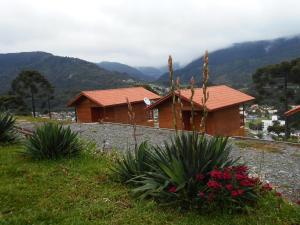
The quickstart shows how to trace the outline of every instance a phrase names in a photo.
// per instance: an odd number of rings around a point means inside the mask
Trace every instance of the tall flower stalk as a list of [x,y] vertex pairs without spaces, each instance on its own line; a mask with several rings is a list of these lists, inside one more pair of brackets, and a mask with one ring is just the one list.
[[175,130],[175,131],[177,135],[178,130],[177,125],[176,105],[175,85],[174,82],[174,75],[172,59],[171,54],[168,59],[169,78],[170,82],[170,89],[172,96],[172,104],[173,126]]
[[209,98],[209,93],[207,89],[209,76],[208,61],[208,51],[205,51],[203,69],[203,83],[202,87],[203,95],[202,99],[203,113],[200,124],[200,131],[201,133],[205,133],[206,131],[206,123],[208,112],[207,106],[207,102]]
[[191,87],[191,95],[189,101],[190,99],[191,109],[191,113],[190,122],[192,129],[193,132],[195,132],[194,116],[194,102],[193,100],[195,92],[194,88],[195,84],[195,80],[193,76],[190,81]]
[[177,102],[179,106],[179,118],[181,122],[181,129],[185,128],[184,127],[183,119],[182,114],[183,105],[181,99],[181,94],[180,83],[180,79],[181,78],[177,77],[176,82],[176,89],[178,93],[178,98]]
[[134,110],[128,98],[126,96],[126,100],[128,107],[128,111],[129,121],[133,128],[133,133],[134,145],[136,151],[137,149],[137,144],[136,129],[135,114]]

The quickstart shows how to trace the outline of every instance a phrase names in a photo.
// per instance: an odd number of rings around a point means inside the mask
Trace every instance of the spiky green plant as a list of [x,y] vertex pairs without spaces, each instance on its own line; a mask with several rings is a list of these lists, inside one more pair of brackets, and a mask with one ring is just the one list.
[[131,150],[126,151],[122,157],[117,161],[115,165],[112,169],[114,173],[118,178],[120,181],[125,182],[130,182],[133,177],[139,176],[144,173],[151,170],[148,164],[150,156],[150,148],[147,142],[143,142],[133,151],[129,151]]
[[[198,189],[196,180],[195,178],[197,174],[206,174],[210,172],[215,168],[222,168],[234,165],[236,161],[229,158],[231,146],[227,144],[227,138],[218,137],[208,138],[195,132],[190,133],[181,133],[172,139],[171,143],[165,143],[165,147],[154,147],[154,151],[150,151],[151,155],[148,163],[150,166],[150,170],[142,175],[137,176],[131,180],[138,186],[133,191],[137,196],[142,198],[149,197],[153,197],[160,201],[171,203],[180,203],[184,205],[191,205],[197,194]],[[171,186],[176,186],[176,195],[167,189]]]
[[17,139],[17,137],[16,132],[14,128],[15,122],[15,118],[11,115],[7,113],[3,112],[0,112],[0,144],[11,143],[16,141]]
[[25,149],[24,154],[34,159],[50,159],[67,158],[71,157],[76,156],[80,153],[82,149],[82,145],[78,137],[77,133],[71,131],[70,127],[65,128],[61,125],[53,123],[46,123],[37,129],[32,136],[28,138],[25,144]]

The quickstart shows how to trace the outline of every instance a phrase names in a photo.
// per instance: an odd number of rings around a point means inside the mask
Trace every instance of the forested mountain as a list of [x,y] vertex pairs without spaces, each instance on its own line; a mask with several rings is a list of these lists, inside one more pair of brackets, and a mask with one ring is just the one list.
[[[168,71],[168,67],[167,62],[166,60],[165,66],[157,67],[147,67],[145,66],[137,67],[138,71],[139,70],[145,74],[154,78],[158,79],[160,76]],[[174,62],[173,65],[174,70],[176,70],[180,68],[180,67],[179,63]]]
[[[246,87],[251,81],[251,75],[260,67],[300,57],[300,36],[296,36],[292,38],[282,38],[271,40],[256,41],[233,44],[232,46],[209,53],[210,82],[217,84],[227,84],[238,87]],[[180,76],[182,81],[188,83],[192,76],[196,76],[196,81],[200,79],[202,71],[203,59],[200,57],[181,69],[175,71],[175,76]],[[164,73],[157,81],[164,84],[168,83],[168,74]]]
[[21,53],[16,53],[0,54],[0,95],[6,92],[10,89],[11,81],[23,70],[37,70],[47,78],[55,88],[55,94],[56,98],[55,102],[56,106],[63,107],[72,96],[82,90],[111,88],[128,86],[132,83],[134,83],[134,78],[126,74],[108,71],[94,64],[80,59],[68,57],[62,57],[43,52],[25,52]]
[[144,80],[148,81],[155,80],[157,77],[150,76],[135,68],[122,63],[114,62],[102,61],[104,62],[97,63],[98,67],[99,65],[100,67],[110,71],[114,71],[127,74],[139,80]]

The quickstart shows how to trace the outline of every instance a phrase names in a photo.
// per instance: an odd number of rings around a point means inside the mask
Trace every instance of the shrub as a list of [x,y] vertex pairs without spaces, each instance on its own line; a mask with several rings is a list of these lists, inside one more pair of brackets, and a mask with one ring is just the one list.
[[42,126],[38,128],[34,133],[27,141],[25,145],[25,151],[24,153],[32,158],[37,159],[55,159],[67,157],[72,157],[78,155],[82,149],[82,145],[76,133],[71,131],[70,127],[65,128],[61,125],[53,123],[47,123]]
[[1,112],[0,113],[0,143],[2,144],[15,142],[17,139],[16,131],[15,131],[14,127],[15,123],[15,118],[7,113]]
[[133,152],[129,150],[119,159],[118,159],[116,164],[112,169],[113,171],[117,176],[119,180],[124,182],[129,181],[134,177],[138,176],[145,172],[150,171],[150,169],[147,163],[149,161],[150,153],[151,150],[148,145],[147,142],[142,142]]
[[230,160],[229,156],[231,148],[227,143],[227,138],[215,137],[209,139],[203,135],[201,135],[194,133],[182,133],[172,139],[170,144],[166,142],[164,147],[154,147],[149,160],[151,170],[143,174],[132,179],[132,181],[139,186],[132,191],[141,198],[148,197],[153,197],[160,201],[171,203],[180,203],[181,206],[189,206],[194,205],[195,200],[199,191],[199,183],[198,181],[202,175],[207,179],[206,175],[208,174],[216,168],[223,168],[233,166],[236,160]]

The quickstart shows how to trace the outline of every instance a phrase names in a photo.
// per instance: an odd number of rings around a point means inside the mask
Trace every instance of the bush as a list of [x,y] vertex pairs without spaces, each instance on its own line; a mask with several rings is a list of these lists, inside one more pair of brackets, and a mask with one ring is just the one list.
[[16,141],[17,139],[17,137],[16,132],[14,128],[15,122],[15,118],[7,113],[1,112],[0,115],[0,144],[11,143]]
[[82,149],[82,145],[76,133],[71,131],[70,127],[65,128],[61,125],[53,123],[47,123],[42,126],[38,128],[34,133],[27,141],[25,145],[25,151],[24,153],[34,159],[55,159],[68,157],[72,157],[78,155]]
[[205,208],[216,207],[234,209],[239,209],[245,206],[254,204],[258,198],[260,186],[260,180],[249,177],[247,167],[237,164],[237,160],[230,159],[231,146],[227,142],[227,138],[217,137],[210,138],[194,133],[181,133],[163,147],[154,147],[143,144],[133,153],[128,152],[117,164],[114,170],[121,180],[134,185],[133,192],[138,198],[153,198],[162,203],[167,204],[175,204],[183,208]]
[[151,170],[150,167],[146,164],[149,162],[150,154],[151,149],[149,147],[147,143],[148,142],[142,142],[137,149],[136,148],[133,152],[129,150],[119,159],[117,161],[116,165],[112,169],[113,171],[117,176],[119,180],[124,182],[129,181],[133,178]]

